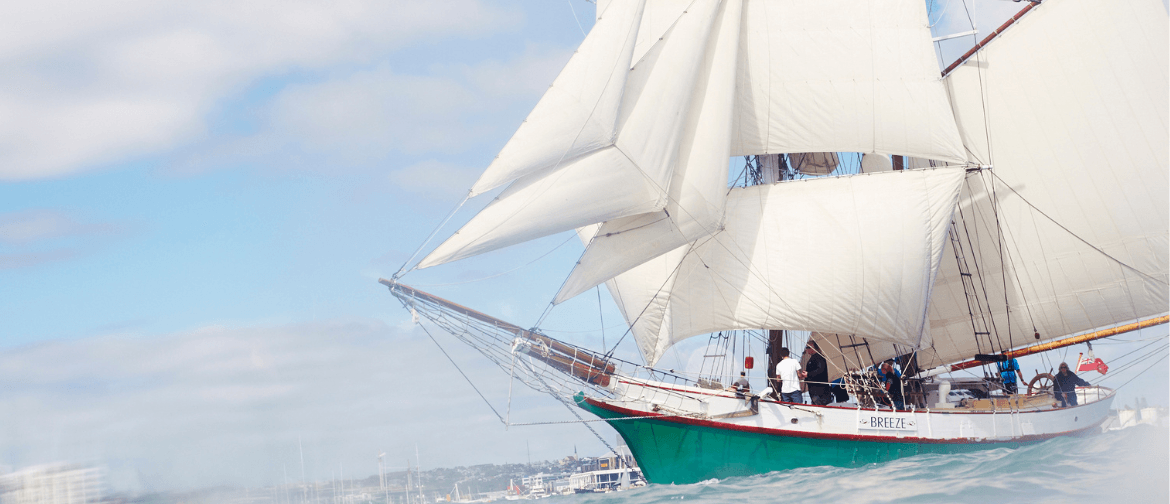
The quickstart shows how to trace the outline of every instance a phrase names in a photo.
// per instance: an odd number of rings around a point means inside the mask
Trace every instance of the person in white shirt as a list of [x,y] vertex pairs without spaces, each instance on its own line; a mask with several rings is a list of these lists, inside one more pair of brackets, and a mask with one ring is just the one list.
[[803,396],[800,386],[800,380],[806,376],[805,372],[801,370],[799,361],[790,357],[790,351],[786,348],[780,348],[780,354],[781,360],[776,367],[776,378],[780,383],[780,393],[782,402],[803,403]]

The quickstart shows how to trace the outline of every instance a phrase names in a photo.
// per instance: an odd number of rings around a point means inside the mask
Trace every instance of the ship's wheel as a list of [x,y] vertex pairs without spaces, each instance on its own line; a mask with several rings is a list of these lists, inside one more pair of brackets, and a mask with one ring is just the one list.
[[1054,381],[1054,377],[1049,373],[1039,373],[1028,383],[1028,395],[1033,395],[1034,391],[1045,393],[1051,390]]

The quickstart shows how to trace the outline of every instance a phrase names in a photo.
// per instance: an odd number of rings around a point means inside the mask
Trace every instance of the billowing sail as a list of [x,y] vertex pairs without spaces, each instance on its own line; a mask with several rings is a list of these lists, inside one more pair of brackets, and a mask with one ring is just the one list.
[[658,256],[700,237],[717,231],[723,217],[728,171],[727,153],[729,148],[731,129],[731,107],[734,95],[734,72],[738,43],[742,0],[726,0],[719,21],[718,33],[712,37],[702,74],[709,77],[696,88],[692,106],[693,112],[684,133],[678,165],[669,187],[667,205],[662,211],[611,220],[603,224],[553,302],[560,303],[651,258]]
[[[1168,311],[1170,272],[1170,112],[1166,11],[1157,0],[1138,0],[1116,4],[1082,0],[1062,0],[1040,4],[985,49],[977,61],[969,61],[946,78],[966,144],[974,160],[994,167],[981,183],[985,204],[965,225],[988,226],[977,243],[966,251],[994,267],[1000,254],[1008,292],[990,303],[999,337],[1007,344],[1006,328],[1011,327],[1013,346],[1035,342],[1034,334],[1050,339]],[[939,302],[931,316],[938,361],[951,363],[987,347],[973,345],[969,318]],[[1003,238],[993,235],[997,220]]]
[[[1035,342],[1047,340],[1167,312],[1170,275],[1170,137],[1167,15],[1161,4],[1154,0],[1112,3],[1089,0],[1055,0],[1038,5],[946,80],[971,161],[994,167],[968,179],[956,217],[955,240],[948,242],[930,305],[931,345],[919,352],[919,367],[928,368]],[[873,358],[881,361],[906,349],[873,346]],[[964,288],[964,268],[972,283]]]
[[729,195],[724,229],[631,270],[606,283],[628,319],[642,355],[651,366],[672,344],[694,335],[720,330],[771,327],[863,334],[910,346],[920,345],[926,319],[926,305],[964,173],[963,169],[940,169],[797,181],[733,189]]

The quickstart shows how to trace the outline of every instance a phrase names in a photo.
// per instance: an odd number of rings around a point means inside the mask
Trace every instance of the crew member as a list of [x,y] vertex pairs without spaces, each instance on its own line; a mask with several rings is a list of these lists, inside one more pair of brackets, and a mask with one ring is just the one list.
[[1015,358],[1007,358],[1007,360],[1001,362],[997,362],[997,367],[1000,374],[1004,390],[1006,394],[1013,395],[1018,393],[1018,383],[1024,379],[1017,361]]
[[811,403],[815,405],[825,405],[831,403],[833,398],[828,381],[828,372],[826,359],[820,354],[819,345],[814,341],[810,340],[805,349],[805,354],[809,357],[806,366],[806,383]]
[[1075,389],[1077,385],[1087,387],[1092,385],[1079,377],[1075,373],[1071,372],[1067,364],[1062,362],[1059,366],[1059,370],[1054,378],[1053,389],[1057,400],[1060,400],[1060,407],[1078,406],[1078,401]]
[[805,372],[801,370],[800,364],[797,360],[790,357],[790,352],[788,348],[781,348],[779,352],[781,360],[776,367],[776,378],[780,383],[781,402],[803,403],[803,395],[800,388],[800,380],[806,376]]
[[904,400],[902,388],[902,380],[898,373],[895,372],[892,360],[887,360],[881,364],[881,370],[885,378],[885,386],[887,394],[891,402],[891,406],[896,410],[900,410],[904,409]]
[[742,370],[739,377],[728,390],[734,390],[737,398],[744,399],[749,392],[750,394],[750,385],[746,377],[746,372]]

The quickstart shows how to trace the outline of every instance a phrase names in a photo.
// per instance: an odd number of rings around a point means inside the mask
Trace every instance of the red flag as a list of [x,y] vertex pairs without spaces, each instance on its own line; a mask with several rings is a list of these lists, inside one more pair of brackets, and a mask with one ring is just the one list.
[[1082,358],[1078,355],[1078,364],[1076,370],[1077,372],[1096,371],[1103,375],[1107,373],[1108,367],[1100,358],[1094,358],[1092,354],[1087,358]]

